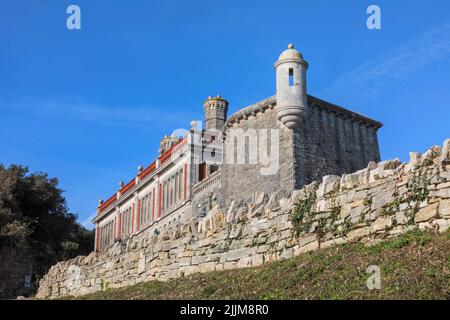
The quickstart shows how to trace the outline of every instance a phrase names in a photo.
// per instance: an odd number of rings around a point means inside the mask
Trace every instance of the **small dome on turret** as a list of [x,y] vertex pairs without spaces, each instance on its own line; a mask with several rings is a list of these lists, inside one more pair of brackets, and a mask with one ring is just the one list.
[[289,61],[304,61],[302,54],[297,50],[295,49],[293,44],[289,44],[287,49],[282,52],[277,61],[275,64],[275,68],[280,62]]

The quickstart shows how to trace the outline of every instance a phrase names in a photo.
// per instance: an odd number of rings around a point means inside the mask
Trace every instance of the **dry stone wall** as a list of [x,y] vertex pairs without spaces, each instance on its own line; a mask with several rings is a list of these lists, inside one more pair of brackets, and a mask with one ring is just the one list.
[[82,295],[109,288],[121,287],[152,280],[166,280],[195,273],[256,266],[273,261],[292,257],[305,252],[349,242],[361,241],[370,244],[415,228],[436,230],[442,232],[448,230],[450,222],[450,139],[445,141],[444,147],[434,147],[423,154],[411,153],[410,163],[402,163],[398,160],[370,163],[366,169],[343,176],[326,176],[320,184],[316,182],[288,195],[281,191],[268,195],[263,193],[254,195],[249,203],[232,203],[225,211],[215,206],[203,219],[176,226],[170,236],[149,232],[143,232],[122,243],[116,243],[105,251],[59,263],[52,267],[40,282],[37,298],[53,298],[68,295]]

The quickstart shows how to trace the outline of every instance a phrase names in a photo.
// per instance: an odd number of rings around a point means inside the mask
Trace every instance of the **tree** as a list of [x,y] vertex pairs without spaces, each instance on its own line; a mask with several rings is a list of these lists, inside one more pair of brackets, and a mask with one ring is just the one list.
[[44,173],[30,173],[26,167],[15,165],[7,167],[0,165],[0,261],[0,296],[9,297],[14,296],[15,282],[22,279],[24,270],[30,269],[33,277],[40,277],[47,271],[49,267],[58,261],[68,259],[91,252],[93,248],[94,237],[93,232],[87,230],[77,222],[77,216],[69,212],[62,190],[58,188],[58,179],[50,178]]

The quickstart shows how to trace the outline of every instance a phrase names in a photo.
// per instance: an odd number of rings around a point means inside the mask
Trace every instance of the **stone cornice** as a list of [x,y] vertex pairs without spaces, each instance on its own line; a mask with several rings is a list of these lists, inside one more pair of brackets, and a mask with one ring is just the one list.
[[[377,121],[358,113],[349,110],[342,107],[312,96],[308,95],[308,107],[318,107],[327,112],[336,114],[339,117],[356,121],[372,127],[377,130],[383,126],[382,122]],[[248,119],[249,116],[255,116],[258,112],[263,112],[268,109],[273,109],[276,105],[276,96],[272,96],[242,109],[230,116],[224,125],[222,132],[223,132],[237,122]]]

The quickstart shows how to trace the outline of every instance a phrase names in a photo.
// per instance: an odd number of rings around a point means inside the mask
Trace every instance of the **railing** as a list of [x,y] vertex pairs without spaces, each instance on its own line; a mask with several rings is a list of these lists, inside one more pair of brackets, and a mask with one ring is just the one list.
[[127,193],[130,189],[136,185],[136,180],[134,179],[132,180],[126,185],[120,189],[120,194],[123,195]]
[[162,164],[166,162],[172,155],[175,151],[179,150],[183,144],[185,144],[187,140],[185,137],[184,139],[183,139],[179,141],[164,153],[160,158],[160,164]]
[[117,200],[117,194],[114,194],[114,195],[101,205],[99,209],[100,211],[100,212],[107,208],[108,207],[115,201]]
[[[172,154],[182,148],[188,141],[188,136],[180,140],[162,155],[159,157],[159,161],[160,165],[166,162],[171,158]],[[140,173],[138,175],[139,180],[142,180],[156,170],[156,161],[151,164],[144,170]],[[123,195],[133,188],[136,184],[136,180],[134,178],[126,185],[119,190],[121,196]],[[109,199],[99,207],[100,213],[110,206],[113,202],[117,200],[117,193]]]
[[188,141],[188,137],[187,136],[185,137],[173,146],[172,153],[174,153],[180,149],[185,145],[186,145],[187,141]]
[[195,186],[194,185],[193,191],[194,197],[200,194],[216,185],[220,181],[221,177],[221,171],[216,171],[218,172],[214,172],[211,176],[200,182]]
[[150,165],[138,175],[138,176],[140,180],[143,179],[156,169],[156,162],[154,162]]

